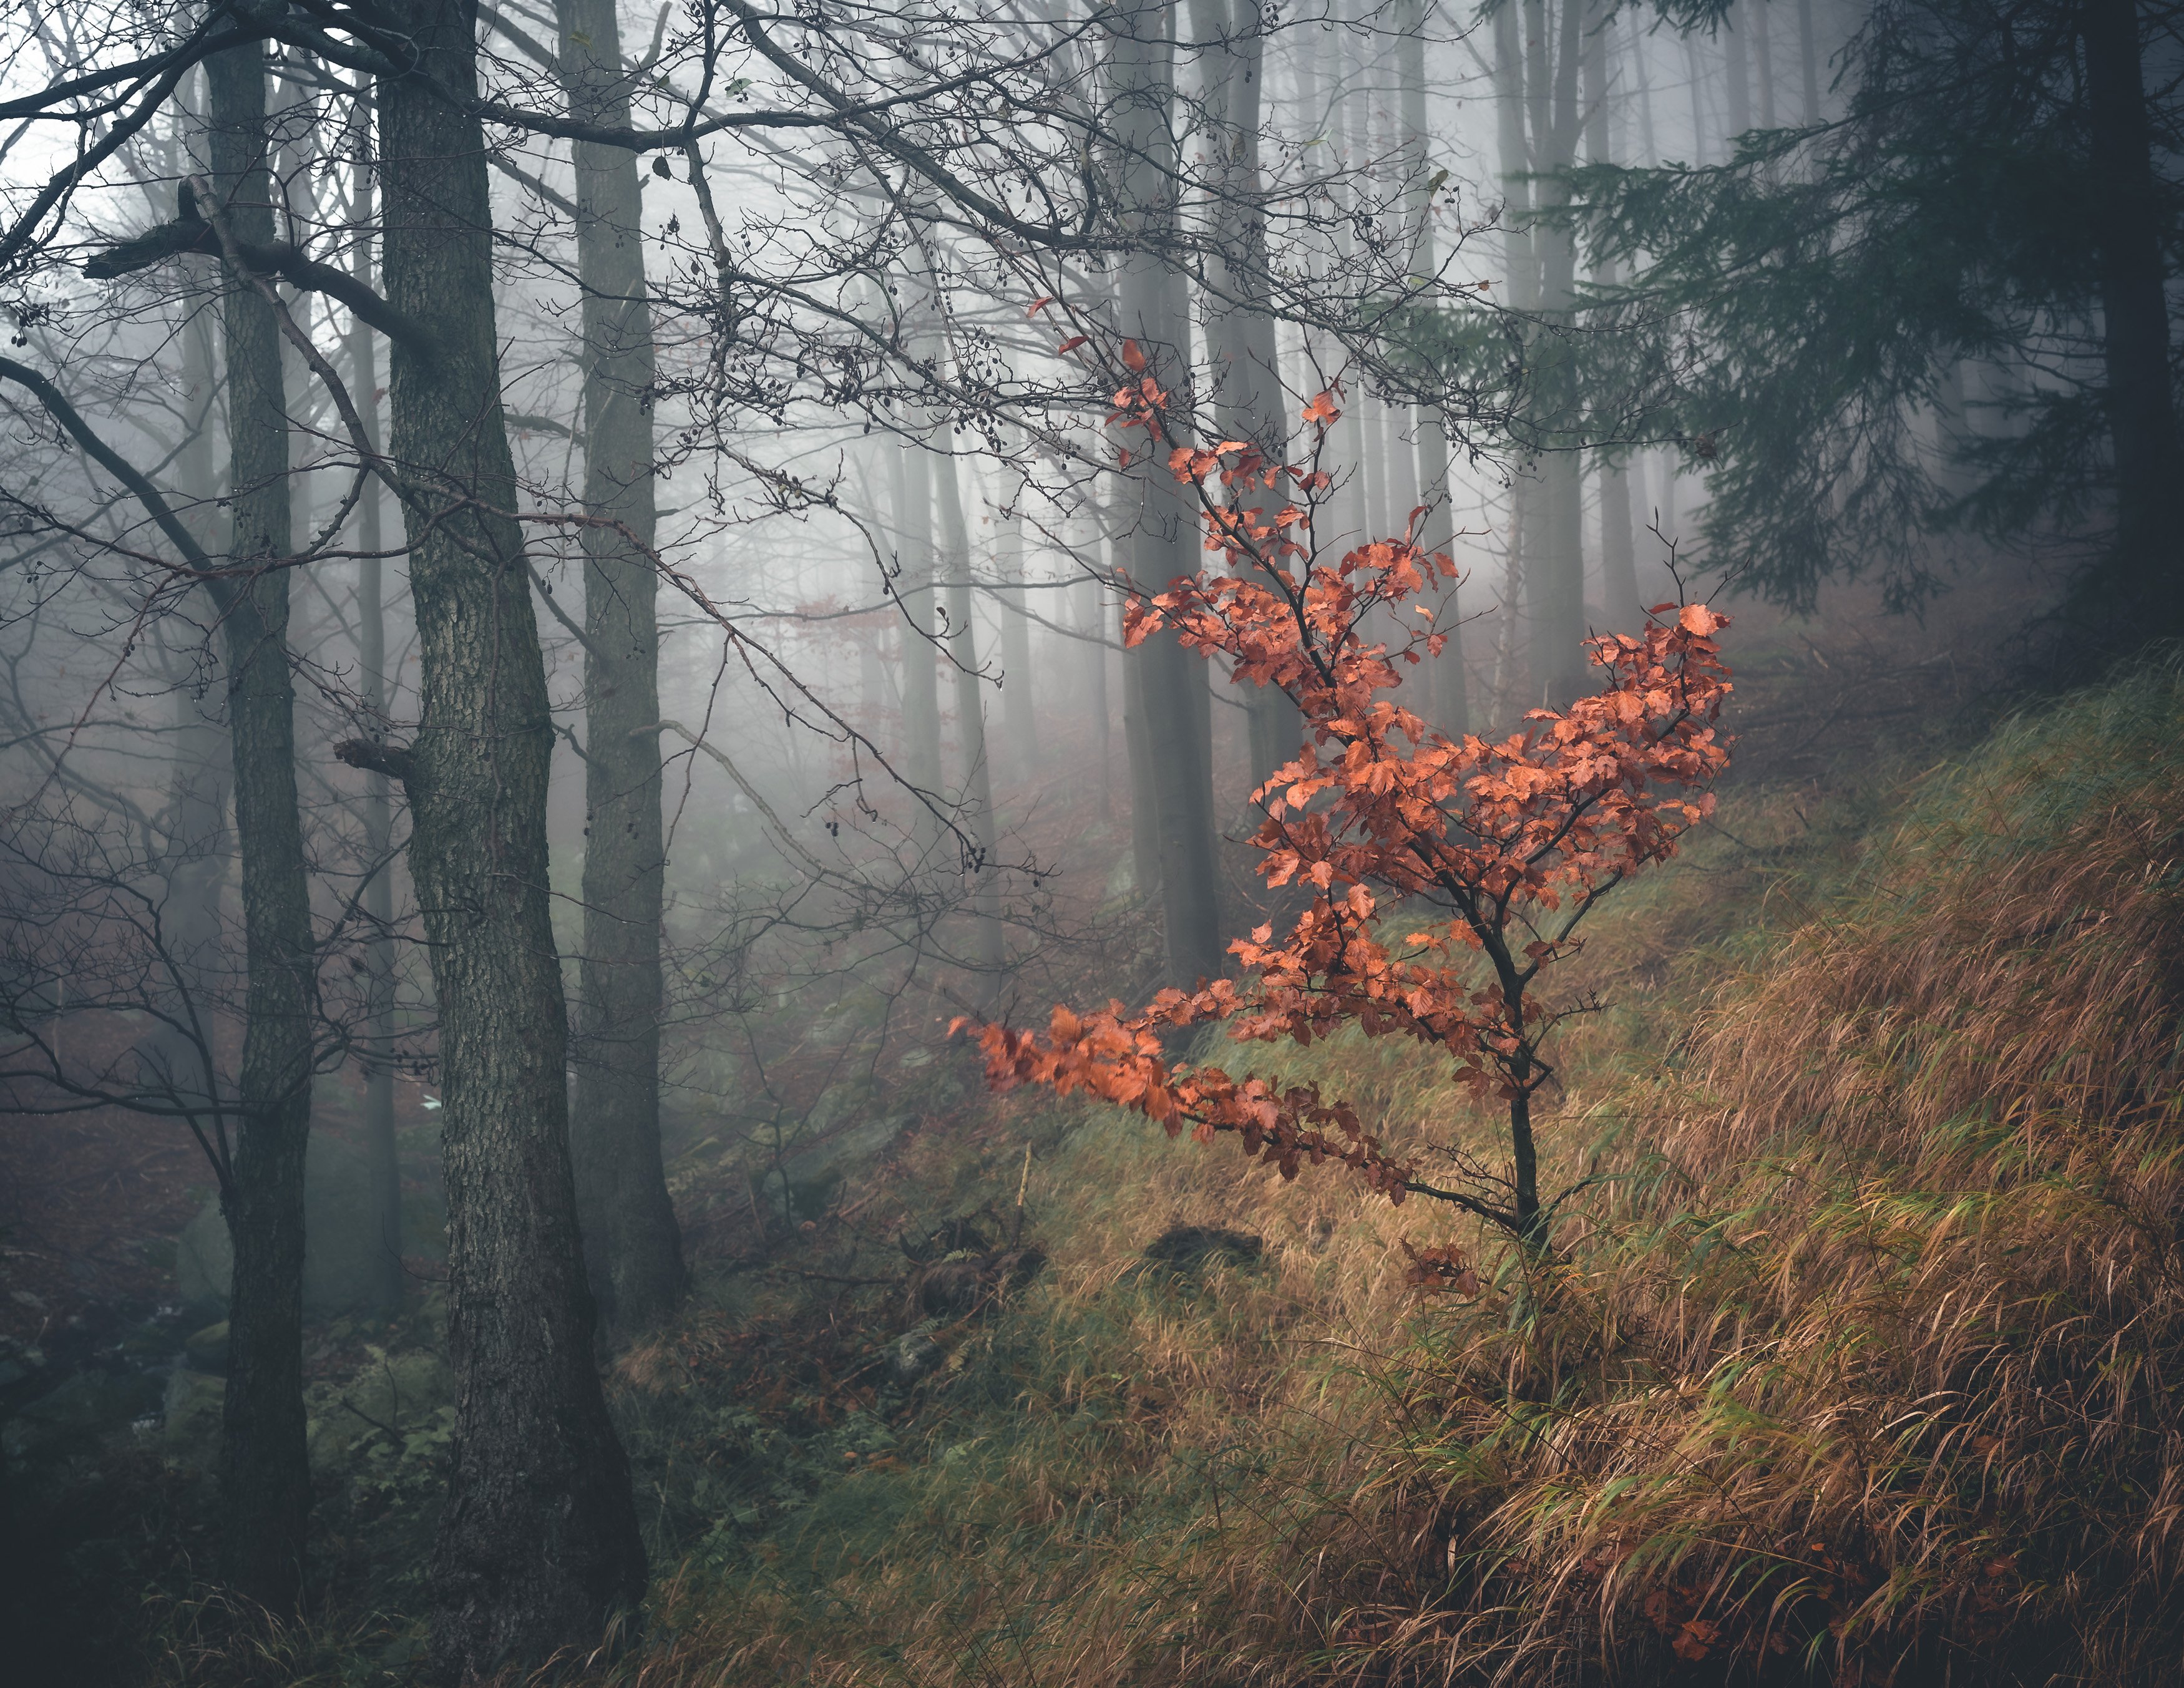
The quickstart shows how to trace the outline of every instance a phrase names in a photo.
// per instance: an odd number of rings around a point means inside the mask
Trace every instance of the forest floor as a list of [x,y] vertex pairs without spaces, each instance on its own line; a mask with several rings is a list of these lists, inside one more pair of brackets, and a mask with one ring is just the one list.
[[[2149,1471],[2178,1472],[2161,1409],[2117,1383],[2109,1439],[2064,1472],[2039,1464],[2061,1434],[2038,1394],[2084,1361],[2027,1326],[2041,1295],[2101,1334],[2127,1328],[2148,1378],[2176,1351],[2156,1290],[2118,1310],[2150,1271],[2084,1231],[2081,1117],[2097,1098],[2112,1136],[2135,1133],[2142,1186],[2098,1198],[2159,1217],[2176,1136],[2165,852],[2183,822],[2165,766],[2183,693],[2165,671],[2004,721],[2019,588],[1962,591],[1919,627],[1847,593],[1814,621],[1747,612],[1730,640],[1739,757],[1715,821],[1679,861],[1618,896],[1580,966],[1611,1006],[1566,1040],[1564,1093],[1545,1134],[1557,1177],[1609,1174],[1602,1199],[1572,1208],[1567,1278],[1543,1287],[1469,1227],[1377,1202],[1329,1170],[1295,1183],[1087,1106],[986,1096],[970,1051],[939,1036],[949,1002],[895,1003],[884,1050],[821,1130],[784,1145],[707,1113],[720,1082],[688,1087],[670,1150],[697,1289],[677,1323],[617,1356],[609,1373],[656,1571],[647,1640],[576,1675],[627,1683],[1212,1684],[1524,1680],[1880,1679],[1938,1661],[2090,1657],[2077,1531],[2127,1524]],[[5,1596],[14,1656],[36,1681],[389,1684],[410,1680],[449,1405],[429,1263],[401,1319],[323,1324],[311,1336],[317,1599],[309,1623],[272,1630],[227,1614],[192,1579],[210,1533],[209,1384],[185,1360],[166,1249],[210,1183],[188,1140],[111,1118],[0,1118],[0,1406],[8,1440]],[[1128,900],[1108,895],[1128,833],[1084,783],[1055,780],[1022,818],[1030,846],[1064,866],[1052,905],[1090,935],[1044,955],[1017,1010],[1135,989],[1150,959]],[[1346,1093],[1392,1139],[1492,1145],[1490,1123],[1407,1050],[1343,1038],[1274,1065]],[[2118,1591],[2101,1641],[2122,1680],[2164,1645],[2172,1568],[2156,1549],[2098,1568]],[[1487,1280],[1475,1300],[1419,1295],[1401,1245],[1456,1241]],[[1999,1335],[1974,1355],[1920,1347],[1953,1295],[1982,1306]],[[1848,1362],[1814,1333],[1832,1318],[1903,1352],[1903,1368]],[[840,1043],[801,1034],[772,1076],[783,1083],[837,1072]],[[2088,994],[2138,1006],[2128,1025],[2085,1011],[2052,1049],[2032,999],[2076,1013]],[[1995,1262],[2052,1235],[2062,1280],[2026,1286]],[[1964,1199],[2029,1181],[2047,1206],[1966,1218]],[[430,1120],[404,1134],[414,1190],[430,1185]],[[2031,875],[2068,906],[2009,925]],[[1808,1095],[1813,1072],[1880,1074],[1864,1089]],[[1932,1114],[1893,1114],[1873,1099],[1925,1087]],[[1883,1457],[1875,1426],[1926,1412]],[[1923,1405],[1938,1389],[1970,1403],[1945,1423]],[[2015,1475],[2004,1496],[1953,1454]],[[1828,1281],[1864,1297],[1818,1306]]]

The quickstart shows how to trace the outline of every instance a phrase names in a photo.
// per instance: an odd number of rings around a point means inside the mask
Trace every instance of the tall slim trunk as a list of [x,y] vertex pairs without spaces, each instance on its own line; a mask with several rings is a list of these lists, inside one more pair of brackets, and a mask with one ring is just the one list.
[[[199,659],[207,672],[176,674],[173,684],[176,748],[172,765],[172,816],[161,930],[183,977],[193,980],[214,962],[231,845],[226,826],[231,749],[211,694],[219,667],[216,651],[208,645]],[[216,554],[226,542],[215,516],[223,487],[214,460],[216,373],[212,326],[207,313],[194,314],[183,334],[187,404],[195,420],[176,465],[180,485],[187,495],[181,518],[206,553]],[[198,1069],[198,1052],[181,1048],[178,1038],[161,1037],[162,1059],[170,1078],[186,1078],[201,1091],[211,1077]]]
[[[394,967],[391,783],[383,771],[366,771],[360,816],[366,861],[375,869],[362,890],[363,912],[370,929],[364,946],[366,975],[364,1145],[374,1233],[381,1243],[374,1264],[370,1300],[379,1310],[391,1312],[399,1306],[404,1292],[400,1179],[395,1135],[393,1052]],[[384,570],[377,553],[383,548],[382,488],[375,480],[365,487],[359,509],[359,567],[357,595],[359,679],[365,714],[373,734],[382,733],[387,716]],[[370,449],[382,449],[376,353],[372,331],[354,319],[348,341],[353,388]],[[370,230],[376,216],[370,162],[359,159],[355,220],[359,229]],[[353,259],[358,281],[370,286],[370,243],[360,238]]]
[[[656,1324],[679,1301],[687,1283],[678,1227],[665,1179],[659,1111],[665,848],[659,740],[657,577],[650,552],[656,539],[651,409],[654,345],[642,246],[642,209],[635,153],[580,141],[573,144],[582,345],[586,515],[616,526],[584,528],[587,846],[582,875],[583,948],[577,978],[576,1084],[569,1137],[589,1279],[603,1324],[626,1336]],[[621,64],[616,0],[557,0],[560,69],[572,116],[608,127],[630,122],[630,80]]]
[[931,642],[935,601],[930,465],[922,448],[906,441],[898,443],[893,476],[900,577],[896,588],[905,619],[900,632],[902,654],[901,688],[905,740],[905,772],[911,784],[925,795],[914,811],[912,831],[922,855],[928,853],[939,837],[932,810],[926,805],[941,801],[941,739],[935,655]]
[[[1562,708],[1585,688],[1581,465],[1571,427],[1577,410],[1573,360],[1566,337],[1550,332],[1540,336],[1535,362],[1539,424],[1546,442],[1539,488],[1540,541],[1528,559],[1527,586],[1531,610],[1533,699]],[[1579,66],[1586,9],[1585,0],[1560,0],[1553,42],[1552,80],[1545,97],[1532,100],[1534,114],[1547,113],[1546,128],[1535,132],[1533,152],[1546,178],[1541,209],[1551,213],[1568,202],[1564,172],[1574,161],[1580,126]],[[1539,234],[1542,325],[1567,332],[1573,321],[1576,253],[1574,232],[1564,226],[1543,228]]]
[[1763,3],[1747,10],[1746,18],[1751,31],[1758,99],[1757,114],[1760,128],[1771,131],[1778,125],[1771,55],[1772,13],[1769,4]]
[[1797,20],[1802,95],[1802,123],[1809,127],[1820,121],[1820,97],[1813,0],[1797,0]]
[[2117,534],[2112,575],[2119,625],[2134,639],[2161,636],[2184,624],[2184,582],[2179,580],[2180,519],[2184,519],[2184,472],[2170,377],[2170,326],[2136,7],[2132,0],[2086,0],[2079,25],[2084,45],[2094,193],[2091,216],[2098,249],[2109,416],[2117,487]]
[[[1281,382],[1258,147],[1262,125],[1266,36],[1264,18],[1254,0],[1191,0],[1192,26],[1202,47],[1212,244],[1206,326],[1217,431],[1222,438],[1248,441],[1274,463],[1285,462],[1290,445],[1287,407]],[[1301,743],[1301,722],[1294,701],[1278,687],[1252,687],[1246,695],[1249,761],[1255,786],[1295,755]]]
[[[1432,203],[1424,38],[1429,8],[1423,0],[1403,0],[1398,14],[1398,56],[1407,208],[1414,231],[1410,272],[1422,282],[1437,276],[1439,268]],[[1455,532],[1450,482],[1450,452],[1443,415],[1437,405],[1428,404],[1412,407],[1417,499],[1426,509],[1418,542],[1429,554],[1453,552]],[[1470,716],[1458,589],[1452,585],[1440,597],[1429,600],[1448,640],[1440,657],[1429,659],[1433,722],[1445,732],[1459,736],[1469,731]]]
[[595,1643],[613,1613],[641,1597],[646,1569],[623,1457],[593,1362],[594,1310],[585,1276],[568,1150],[566,1006],[550,918],[545,819],[553,727],[516,509],[517,490],[501,402],[493,304],[491,216],[482,127],[462,105],[476,93],[474,7],[402,0],[393,7],[421,77],[391,76],[381,84],[384,276],[389,304],[432,340],[397,339],[391,354],[392,454],[403,472],[421,664],[421,726],[404,777],[413,816],[410,855],[439,1000],[443,1162],[448,1205],[448,1348],[457,1387],[446,1501],[428,1568],[433,1673],[457,1680]]
[[[246,947],[246,1017],[238,1099],[241,1123],[226,1215],[235,1250],[222,1451],[222,1574],[238,1591],[270,1607],[291,1608],[299,1596],[310,1490],[301,1378],[304,1175],[310,1114],[315,985],[309,895],[296,792],[292,688],[288,663],[289,572],[274,563],[290,553],[289,460],[279,326],[270,303],[241,276],[231,276],[221,301],[230,396],[231,566],[263,571],[229,584],[221,594]],[[271,183],[265,170],[265,57],[254,43],[208,60],[213,189],[231,235],[249,242],[272,239]]]
[[1727,140],[1732,142],[1752,128],[1750,46],[1747,31],[1750,25],[1749,8],[1734,0],[1724,14],[1721,27],[1724,48],[1729,131]]
[[[1602,607],[1609,631],[1636,633],[1642,623],[1637,583],[1630,478],[1623,456],[1615,454],[1599,460]],[[1598,7],[1588,19],[1581,61],[1585,146],[1589,163],[1608,164],[1615,162],[1607,80],[1607,30],[1611,19]],[[1619,279],[1618,265],[1611,259],[1596,265],[1594,277],[1602,287],[1614,287]]]
[[965,775],[957,792],[957,805],[979,858],[972,864],[973,939],[971,958],[977,972],[977,997],[989,1004],[999,992],[1006,965],[1005,935],[1000,916],[996,864],[997,840],[972,593],[971,547],[955,459],[944,455],[933,465],[945,565],[949,626],[947,645],[954,671],[959,743]]
[[1682,38],[1693,136],[1691,164],[1703,167],[1711,160],[1704,94],[1705,84],[1704,66],[1695,33],[1686,31]]
[[1003,705],[1005,724],[1017,779],[1028,781],[1038,773],[1039,751],[1031,625],[1027,615],[1025,528],[1019,506],[996,510],[998,571],[1002,581],[997,598],[1004,676]]
[[[1075,587],[1078,625],[1087,637],[1082,647],[1085,663],[1084,691],[1085,705],[1093,724],[1100,764],[1102,817],[1106,818],[1112,814],[1112,708],[1105,608],[1109,597],[1100,579],[1088,569]],[[1096,487],[1092,496],[1093,547],[1095,556],[1105,543],[1105,522]]]
[[[1107,15],[1116,72],[1117,125],[1124,158],[1121,209],[1131,244],[1123,266],[1120,312],[1123,330],[1145,352],[1149,373],[1180,406],[1189,379],[1187,329],[1178,297],[1181,283],[1164,248],[1174,236],[1178,165],[1170,119],[1173,63],[1163,0],[1143,0]],[[1204,664],[1166,629],[1139,646],[1145,729],[1157,808],[1167,977],[1184,987],[1219,972],[1221,965],[1210,777],[1210,732]],[[1196,514],[1167,466],[1167,450],[1134,436],[1131,483],[1137,493],[1130,571],[1140,589],[1156,591],[1197,567]],[[1178,443],[1186,429],[1180,408],[1169,412],[1171,436]]]
[[[1524,0],[1523,7],[1506,3],[1493,13],[1494,78],[1497,121],[1497,170],[1504,199],[1502,218],[1510,309],[1518,313],[1536,313],[1540,305],[1539,233],[1532,225],[1532,85],[1536,58],[1542,80],[1546,57],[1540,0]],[[1533,606],[1524,602],[1530,553],[1537,545],[1538,478],[1528,455],[1513,468],[1490,709],[1504,718],[1527,700],[1519,695],[1523,643],[1518,637],[1518,623]]]

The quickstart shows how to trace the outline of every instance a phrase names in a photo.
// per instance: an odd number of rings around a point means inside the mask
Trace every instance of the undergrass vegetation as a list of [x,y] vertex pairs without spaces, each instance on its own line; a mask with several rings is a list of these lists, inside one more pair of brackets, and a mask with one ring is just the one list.
[[[1101,1109],[1032,1095],[966,1102],[856,1173],[760,1262],[713,1273],[684,1318],[617,1359],[614,1390],[657,1571],[642,1638],[613,1658],[564,1662],[557,1679],[618,1683],[1236,1687],[1254,1683],[2174,1682],[2184,1652],[2184,1301],[2176,1230],[2184,1206],[2178,1002],[2184,983],[2184,675],[2159,663],[2003,723],[1974,747],[1806,783],[1738,786],[1675,863],[1615,894],[1559,989],[1605,1003],[1565,1028],[1545,1188],[1590,1181],[1559,1210],[1554,1258],[1533,1265],[1460,1216],[1417,1200],[1394,1208],[1327,1167],[1292,1182]],[[1357,1100],[1368,1125],[1420,1155],[1496,1153],[1496,1122],[1409,1046],[1350,1034],[1257,1061]],[[374,1618],[348,1650],[274,1637],[267,1680],[403,1681],[416,1631]],[[1470,1299],[1407,1284],[1403,1243],[1463,1247],[1483,1279]],[[177,1644],[170,1680],[227,1680]]]

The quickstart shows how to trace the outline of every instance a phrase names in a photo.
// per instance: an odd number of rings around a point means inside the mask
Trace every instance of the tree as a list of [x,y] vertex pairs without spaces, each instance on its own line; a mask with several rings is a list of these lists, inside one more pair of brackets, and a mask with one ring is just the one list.
[[[1621,286],[1596,290],[1585,315],[1608,332],[1588,337],[1591,390],[1604,403],[1645,405],[1651,432],[1681,442],[1684,461],[1707,474],[1711,498],[1702,535],[1710,559],[1778,600],[1802,608],[1827,577],[1878,574],[1896,604],[1916,604],[1942,583],[1936,536],[1959,531],[2006,542],[2057,531],[2092,542],[2093,562],[2078,578],[2078,607],[2124,643],[2174,631],[2184,616],[2178,582],[2180,458],[2170,304],[2164,290],[2180,241],[2175,142],[2183,116],[2171,78],[2147,85],[2145,47],[2167,28],[2163,13],[2118,0],[2071,6],[2008,7],[1985,0],[1882,0],[1841,54],[1847,109],[1824,125],[1742,135],[1730,161],[1713,167],[1589,168],[1574,173],[1574,214],[1597,259],[1629,266]],[[1961,396],[1968,367],[1982,389]]]
[[[665,862],[659,723],[656,535],[652,410],[655,359],[636,157],[630,150],[581,139],[573,143],[583,366],[585,634],[587,842],[583,872],[584,933],[577,1005],[577,1076],[570,1139],[590,1279],[604,1324],[627,1333],[644,1329],[669,1312],[683,1291],[685,1275],[676,1216],[666,1186],[660,1131],[661,925]],[[631,112],[615,0],[559,0],[560,59],[571,116],[588,123],[627,127]]]
[[500,390],[485,142],[477,115],[474,7],[398,7],[403,58],[379,81],[384,277],[390,313],[390,454],[410,533],[423,709],[414,744],[378,756],[351,746],[354,760],[382,762],[404,782],[412,818],[410,854],[440,1004],[443,1153],[449,1212],[448,1347],[458,1388],[448,1495],[431,1558],[433,1669],[455,1680],[596,1640],[611,1613],[641,1598],[646,1574],[627,1472],[593,1362],[593,1310],[585,1277],[568,1146],[565,1000],[549,909],[545,814],[552,726]]
[[[1140,0],[1132,8],[1107,14],[1115,92],[1119,203],[1127,242],[1117,304],[1138,365],[1150,364],[1174,391],[1180,392],[1190,367],[1183,281],[1168,250],[1175,243],[1178,180],[1173,125],[1173,52],[1168,0]],[[1211,796],[1210,710],[1204,673],[1193,668],[1173,631],[1155,632],[1134,661],[1157,821],[1167,976],[1174,983],[1190,984],[1219,970],[1217,877]],[[1134,459],[1132,571],[1140,582],[1159,582],[1187,571],[1190,538],[1189,510],[1155,461]]]
[[[227,567],[237,577],[223,599],[248,984],[233,1194],[224,1201],[235,1248],[229,1368],[221,1461],[224,1574],[238,1591],[270,1607],[292,1607],[300,1593],[309,1485],[302,1395],[302,1300],[304,1166],[309,1126],[316,989],[312,926],[296,789],[293,700],[287,640],[292,517],[280,328],[263,281],[232,264],[222,308],[229,390],[232,532]],[[254,41],[207,62],[216,216],[229,242],[270,242],[273,231],[271,185],[266,169],[265,49]]]
[[[1552,1207],[1540,1195],[1532,1101],[1555,1078],[1543,1046],[1559,1021],[1587,1005],[1541,1005],[1533,993],[1544,972],[1576,949],[1579,925],[1617,883],[1673,854],[1683,833],[1712,811],[1708,785],[1728,759],[1714,724],[1730,688],[1713,636],[1728,622],[1702,605],[1662,605],[1643,635],[1607,635],[1587,642],[1605,686],[1562,710],[1532,710],[1524,728],[1501,743],[1438,734],[1391,695],[1406,668],[1439,654],[1445,635],[1422,632],[1393,651],[1360,636],[1376,609],[1396,610],[1456,567],[1405,538],[1361,545],[1329,567],[1310,552],[1312,517],[1329,477],[1315,468],[1273,465],[1248,443],[1173,448],[1167,459],[1179,482],[1198,487],[1207,505],[1208,543],[1227,564],[1130,605],[1131,639],[1167,626],[1189,649],[1232,661],[1241,677],[1279,687],[1296,701],[1310,741],[1258,794],[1267,817],[1252,841],[1269,888],[1296,885],[1312,899],[1279,939],[1270,922],[1231,945],[1245,977],[1162,992],[1136,1014],[1115,1003],[1083,1015],[1057,1006],[1043,1035],[990,1023],[978,1028],[990,1081],[1003,1088],[1029,1082],[1114,1101],[1203,1142],[1224,1131],[1290,1177],[1306,1162],[1341,1161],[1396,1201],[1413,1192],[1443,1200],[1498,1227],[1534,1255],[1550,1248]],[[1218,1021],[1239,1040],[1307,1044],[1345,1027],[1418,1040],[1449,1060],[1459,1081],[1507,1104],[1510,1169],[1502,1176],[1473,1168],[1467,1189],[1437,1186],[1365,1130],[1352,1106],[1307,1084],[1284,1089],[1212,1064],[1170,1061],[1162,1045],[1187,1028]],[[1117,396],[1126,421],[1158,436],[1162,398],[1149,381]],[[1396,906],[1439,916],[1396,940],[1379,923]],[[1305,413],[1322,438],[1339,413],[1325,393]]]

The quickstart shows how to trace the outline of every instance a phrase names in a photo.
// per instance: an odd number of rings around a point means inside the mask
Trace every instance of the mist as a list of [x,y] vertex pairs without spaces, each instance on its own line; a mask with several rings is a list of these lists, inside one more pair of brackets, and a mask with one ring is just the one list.
[[[2178,571],[2176,19],[2160,6],[1784,0],[836,4],[23,3],[0,32],[0,1396],[8,1611],[42,1680],[243,1681],[1163,1681],[1927,1673],[1946,1656],[2000,1680],[2170,1680],[2179,1608],[2152,1518],[2176,1478],[2173,1188]],[[2137,1371],[2072,1443],[2053,1415],[2120,1343]],[[1839,1364],[1831,1320],[1889,1357]],[[2073,1201],[2134,1216],[2103,1240]]]

